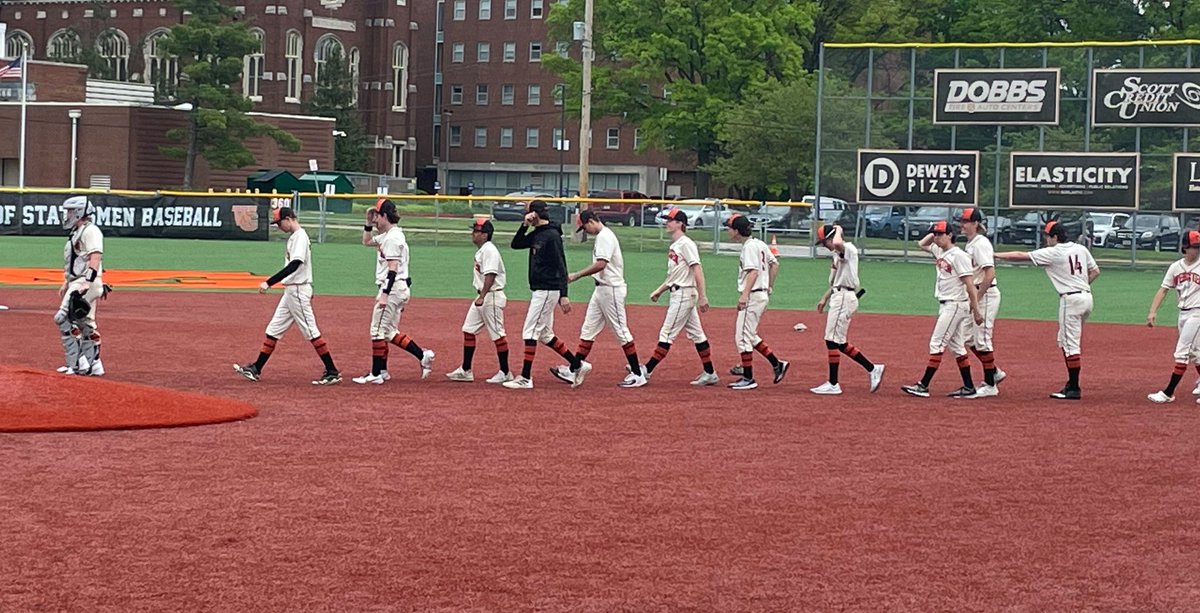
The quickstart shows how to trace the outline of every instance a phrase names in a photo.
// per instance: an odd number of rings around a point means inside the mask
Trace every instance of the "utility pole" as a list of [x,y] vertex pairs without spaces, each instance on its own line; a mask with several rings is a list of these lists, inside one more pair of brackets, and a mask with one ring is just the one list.
[[564,161],[566,136],[565,131],[566,125],[565,114],[566,82],[558,85],[558,96],[560,108],[560,129],[558,142],[554,144],[558,150],[560,166],[558,176],[558,190],[557,195],[561,197],[565,196],[564,187],[565,162]]
[[582,81],[581,114],[579,144],[580,157],[579,168],[579,192],[581,196],[586,196],[589,189],[588,183],[590,143],[588,138],[591,128],[592,63],[594,57],[593,44],[593,32],[594,0],[585,0],[585,19],[583,28],[582,53]]

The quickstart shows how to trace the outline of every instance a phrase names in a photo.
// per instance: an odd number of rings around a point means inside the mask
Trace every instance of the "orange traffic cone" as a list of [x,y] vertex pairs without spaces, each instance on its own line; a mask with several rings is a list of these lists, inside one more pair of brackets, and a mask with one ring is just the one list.
[[777,236],[773,234],[771,238],[771,242],[769,247],[770,251],[773,255],[778,256],[779,254],[777,239]]

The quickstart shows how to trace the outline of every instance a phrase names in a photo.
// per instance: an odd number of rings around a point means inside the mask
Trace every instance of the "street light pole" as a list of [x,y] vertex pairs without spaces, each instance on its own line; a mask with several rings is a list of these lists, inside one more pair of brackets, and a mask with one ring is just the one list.
[[564,186],[565,163],[564,159],[565,153],[564,143],[566,134],[565,131],[565,121],[566,115],[565,110],[566,84],[562,82],[559,86],[558,96],[560,103],[560,132],[558,142],[556,146],[559,152],[559,157],[560,167],[558,177],[558,196],[562,197],[566,195],[563,190]]
[[70,176],[69,185],[72,190],[76,189],[77,175],[78,128],[79,126],[79,120],[82,115],[82,111],[78,109],[72,109],[68,111],[68,115],[71,120],[71,147]]
[[445,155],[443,159],[443,166],[444,170],[441,184],[443,194],[450,194],[449,177],[450,150],[451,146],[450,140],[451,128],[449,118],[453,116],[453,112],[448,109],[442,109],[442,121],[444,133],[445,147]]
[[588,138],[591,128],[590,116],[591,112],[592,67],[593,57],[593,28],[594,0],[585,0],[584,33],[582,44],[582,85],[580,133],[579,142],[580,159],[579,176],[579,192],[581,196],[586,196],[588,192],[590,142]]

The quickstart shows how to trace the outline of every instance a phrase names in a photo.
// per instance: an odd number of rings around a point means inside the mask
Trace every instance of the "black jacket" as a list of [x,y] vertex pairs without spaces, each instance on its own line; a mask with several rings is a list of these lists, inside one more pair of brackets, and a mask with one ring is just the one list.
[[563,298],[567,296],[568,275],[561,228],[558,223],[551,222],[547,224],[535,227],[530,231],[528,226],[522,224],[512,240],[511,245],[512,249],[530,249],[528,276],[531,290],[558,290]]

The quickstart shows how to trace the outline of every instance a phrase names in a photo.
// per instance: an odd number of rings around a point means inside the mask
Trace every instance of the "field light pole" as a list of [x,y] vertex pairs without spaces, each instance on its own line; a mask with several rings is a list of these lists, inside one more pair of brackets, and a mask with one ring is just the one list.
[[589,190],[589,161],[590,143],[588,139],[591,128],[592,65],[594,56],[593,41],[594,0],[586,0],[582,37],[582,69],[581,112],[579,146],[580,155],[579,160],[579,196],[586,196]]

